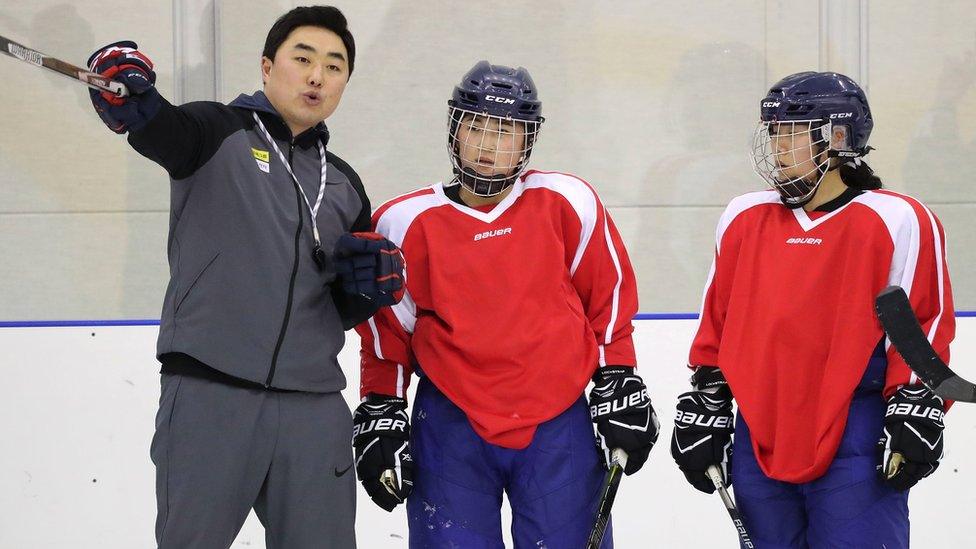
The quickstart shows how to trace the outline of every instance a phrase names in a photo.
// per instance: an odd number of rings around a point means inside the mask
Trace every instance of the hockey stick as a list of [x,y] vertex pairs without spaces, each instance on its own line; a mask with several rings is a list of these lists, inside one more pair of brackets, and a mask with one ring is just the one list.
[[620,449],[614,449],[611,454],[611,462],[609,470],[601,490],[601,497],[598,504],[595,522],[587,541],[586,549],[600,549],[610,518],[611,508],[614,501],[627,460],[627,453]]
[[125,97],[129,95],[128,90],[124,84],[103,77],[97,74],[23,46],[0,35],[0,52],[21,60],[27,63],[50,70],[86,85],[92,88],[112,93],[118,97]]
[[889,286],[879,293],[875,302],[877,315],[889,339],[906,363],[933,392],[946,399],[967,402],[976,402],[976,385],[956,375],[939,357],[929,342],[912,310],[909,300],[904,290],[898,286]]
[[739,538],[741,547],[752,549],[755,547],[746,529],[740,514],[723,481],[722,476],[717,466],[711,464],[706,471],[706,472],[720,496],[736,528]]

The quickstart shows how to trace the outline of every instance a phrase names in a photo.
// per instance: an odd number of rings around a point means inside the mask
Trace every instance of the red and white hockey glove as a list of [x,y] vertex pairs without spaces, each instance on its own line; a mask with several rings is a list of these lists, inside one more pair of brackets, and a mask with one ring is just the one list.
[[119,134],[140,129],[158,113],[163,101],[154,87],[156,79],[152,61],[138,50],[137,43],[130,41],[119,41],[104,47],[92,54],[87,62],[89,70],[124,84],[131,94],[126,97],[118,97],[108,92],[91,89],[89,91],[94,108],[105,124],[114,132]]

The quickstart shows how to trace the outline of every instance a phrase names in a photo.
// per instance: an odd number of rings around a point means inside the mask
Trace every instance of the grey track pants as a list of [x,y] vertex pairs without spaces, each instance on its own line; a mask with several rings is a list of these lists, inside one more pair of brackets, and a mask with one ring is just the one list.
[[253,506],[266,531],[267,549],[355,548],[355,475],[351,445],[351,412],[339,393],[287,393],[244,388],[182,375],[163,374],[160,405],[150,454],[157,470],[157,506],[156,539],[160,549],[229,549]]

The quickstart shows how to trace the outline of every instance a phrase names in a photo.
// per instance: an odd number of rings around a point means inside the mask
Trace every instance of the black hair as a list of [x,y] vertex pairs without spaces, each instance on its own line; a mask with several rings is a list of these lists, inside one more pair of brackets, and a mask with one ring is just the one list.
[[353,73],[355,54],[355,43],[352,35],[348,28],[346,18],[339,9],[331,6],[310,6],[295,8],[278,18],[269,31],[267,36],[262,55],[273,61],[278,49],[294,29],[301,26],[311,26],[324,28],[333,32],[340,37],[346,49],[348,57],[349,76]]
[[883,185],[881,179],[876,175],[871,167],[866,163],[862,161],[856,163],[852,161],[841,164],[839,168],[839,173],[844,184],[852,188],[859,190],[868,190],[881,189]]

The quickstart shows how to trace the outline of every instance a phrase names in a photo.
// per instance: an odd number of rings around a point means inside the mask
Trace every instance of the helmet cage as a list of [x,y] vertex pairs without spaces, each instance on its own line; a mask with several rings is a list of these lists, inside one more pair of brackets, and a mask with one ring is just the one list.
[[[512,185],[525,170],[543,121],[542,116],[535,120],[526,120],[509,116],[499,116],[458,107],[454,101],[449,101],[448,118],[448,149],[452,162],[456,181],[476,196],[487,197],[496,196]],[[473,147],[479,152],[474,166],[465,166],[461,157],[461,147]],[[469,140],[463,143],[457,138],[461,128],[467,126]],[[507,156],[512,161],[499,165],[499,160]],[[515,147],[519,134],[523,137],[521,147]],[[499,168],[505,171],[499,174],[492,173]],[[469,137],[480,135],[473,140]]]
[[[830,159],[838,155],[839,151],[831,149],[831,140],[833,125],[830,120],[816,119],[781,121],[772,120],[759,122],[754,134],[752,157],[754,170],[769,186],[779,192],[783,201],[787,206],[798,207],[808,202],[813,196],[830,167]],[[809,161],[813,166],[804,173],[790,177],[784,174]],[[797,137],[809,135],[806,143],[796,144]],[[800,151],[804,153],[800,159],[797,155]]]

